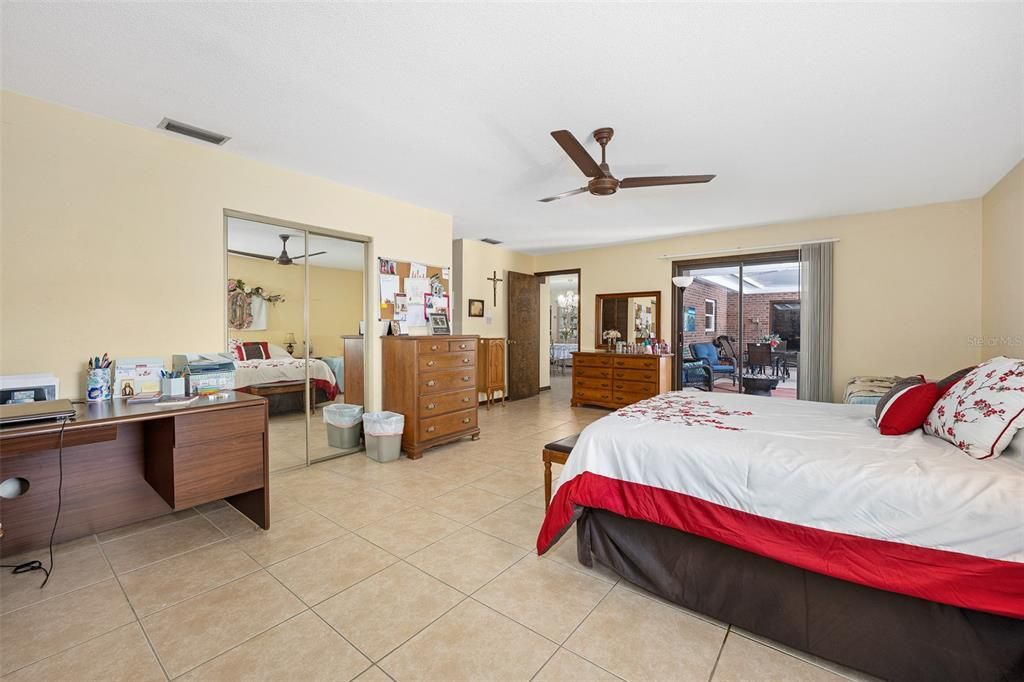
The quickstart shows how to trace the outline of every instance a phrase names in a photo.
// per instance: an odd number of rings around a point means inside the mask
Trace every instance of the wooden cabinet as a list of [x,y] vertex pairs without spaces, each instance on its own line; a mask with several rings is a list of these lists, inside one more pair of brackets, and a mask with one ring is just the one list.
[[489,410],[494,398],[495,391],[501,391],[501,403],[503,407],[507,396],[506,381],[506,344],[504,338],[480,338],[478,343],[477,360],[477,392],[486,394],[486,405]]
[[671,390],[671,356],[631,355],[594,351],[573,353],[573,373],[572,406],[593,405],[611,408],[619,408]]
[[382,338],[383,356],[383,409],[403,414],[405,418],[402,447],[411,460],[419,458],[426,449],[469,436],[475,439],[479,437],[477,418],[477,394],[478,336],[419,337],[387,336]]
[[343,336],[344,362],[344,399],[346,403],[356,405],[363,405],[364,399],[364,381],[363,376],[364,354],[364,341],[362,336],[354,335]]

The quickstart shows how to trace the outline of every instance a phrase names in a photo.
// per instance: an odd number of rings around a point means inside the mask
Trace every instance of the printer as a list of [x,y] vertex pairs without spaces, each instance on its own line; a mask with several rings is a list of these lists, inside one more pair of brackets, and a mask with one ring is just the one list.
[[59,381],[57,377],[51,374],[25,374],[23,375],[10,375],[0,377],[0,404],[14,404],[58,399],[59,394]]
[[196,353],[194,354],[176,354],[172,356],[172,369],[176,372],[180,372],[185,379],[186,391],[189,395],[225,390],[233,390],[235,386],[235,366],[233,356],[229,353]]

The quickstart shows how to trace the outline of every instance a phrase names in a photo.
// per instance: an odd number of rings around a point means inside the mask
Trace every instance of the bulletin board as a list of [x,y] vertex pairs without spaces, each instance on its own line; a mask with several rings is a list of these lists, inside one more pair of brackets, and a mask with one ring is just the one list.
[[[378,277],[387,274],[393,274],[398,276],[398,293],[408,295],[406,288],[406,282],[412,272],[413,262],[392,259],[378,258]],[[451,319],[450,269],[437,266],[419,266],[425,267],[427,280],[437,277],[448,299],[448,315]],[[393,302],[385,301],[382,295],[379,304],[379,320],[389,321],[395,319],[395,307]],[[411,320],[411,326],[425,326],[428,322],[423,318],[422,320]],[[389,272],[392,268],[388,266],[385,274],[385,264],[394,264],[393,272]],[[423,304],[422,299],[414,301],[409,302]]]

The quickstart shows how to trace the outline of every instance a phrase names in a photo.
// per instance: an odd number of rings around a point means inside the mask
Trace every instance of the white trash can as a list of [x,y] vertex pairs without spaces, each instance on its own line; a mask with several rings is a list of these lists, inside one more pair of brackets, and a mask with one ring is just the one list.
[[333,448],[349,450],[359,447],[362,428],[362,420],[363,410],[362,406],[339,403],[333,403],[323,408],[323,418],[327,434],[328,445]]
[[401,454],[401,439],[404,426],[404,415],[391,412],[377,412],[375,413],[364,413],[362,416],[367,456],[379,462],[388,462],[398,460]]

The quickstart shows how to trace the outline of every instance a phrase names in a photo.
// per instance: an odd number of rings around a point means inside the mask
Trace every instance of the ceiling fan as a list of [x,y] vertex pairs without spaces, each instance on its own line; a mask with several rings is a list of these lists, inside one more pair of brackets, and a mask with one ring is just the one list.
[[[229,249],[228,252],[234,254],[260,259],[272,261],[280,265],[285,265],[298,264],[294,262],[307,256],[301,255],[291,257],[287,251],[287,242],[291,235],[284,234],[280,234],[279,237],[282,241],[282,251],[277,257],[267,255]],[[325,250],[307,254],[311,257],[327,253]]]
[[586,186],[541,199],[540,202],[548,202],[587,192],[599,196],[614,194],[618,189],[657,186],[707,183],[717,176],[713,175],[667,176],[640,177],[617,179],[611,173],[605,158],[606,146],[615,132],[608,126],[593,131],[593,137],[601,145],[601,164],[596,162],[572,133],[567,130],[554,131],[550,134],[586,176],[591,179]]

